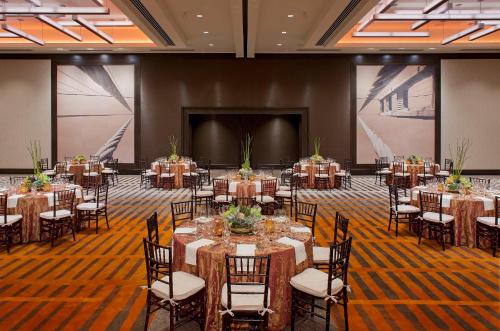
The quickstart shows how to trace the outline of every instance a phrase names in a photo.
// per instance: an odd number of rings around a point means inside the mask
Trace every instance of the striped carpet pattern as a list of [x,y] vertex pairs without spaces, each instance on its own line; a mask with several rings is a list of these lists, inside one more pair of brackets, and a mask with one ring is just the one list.
[[[352,330],[496,330],[500,328],[500,266],[498,258],[493,258],[489,250],[449,247],[443,252],[435,241],[426,240],[418,247],[416,237],[407,231],[407,225],[401,226],[399,237],[387,232],[388,212],[388,194],[386,188],[373,185],[373,177],[353,177],[353,188],[348,190],[321,191],[305,190],[300,193],[300,200],[319,203],[316,239],[319,245],[332,239],[334,211],[340,211],[350,218],[350,234],[354,237],[349,276],[352,289],[349,307],[349,322]],[[78,233],[75,243],[69,235],[58,241],[56,247],[51,248],[49,243],[34,243],[14,246],[10,254],[0,251],[0,330],[139,330],[143,328],[146,292],[139,287],[146,283],[141,239],[146,234],[145,219],[155,210],[159,212],[162,242],[169,242],[171,234],[169,202],[189,199],[190,194],[187,190],[165,191],[138,189],[139,176],[121,176],[119,185],[111,189],[109,203],[110,231],[102,224],[98,235],[92,228]],[[335,309],[335,328],[343,330],[342,309]],[[165,330],[167,326],[153,322],[156,328]],[[0,176],[0,186],[8,178]],[[493,185],[498,186],[496,178]]]

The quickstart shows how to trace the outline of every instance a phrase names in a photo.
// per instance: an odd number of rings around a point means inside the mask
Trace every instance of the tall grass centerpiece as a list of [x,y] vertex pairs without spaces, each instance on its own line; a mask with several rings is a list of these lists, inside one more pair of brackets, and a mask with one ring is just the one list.
[[241,143],[242,149],[242,162],[241,167],[239,171],[239,175],[240,175],[242,179],[247,180],[253,173],[253,171],[251,167],[251,160],[252,142],[253,138],[249,133]]
[[170,135],[168,139],[169,139],[170,150],[170,154],[168,158],[168,161],[171,162],[176,162],[179,160],[179,156],[177,154],[177,140],[175,136],[174,135]]
[[24,190],[27,191],[30,186],[34,186],[34,190],[40,190],[51,191],[50,178],[46,174],[42,173],[41,166],[41,157],[42,153],[40,141],[39,140],[35,140],[30,142],[30,144],[27,148],[29,154],[32,161],[34,174],[33,176],[29,176],[24,179],[21,186],[25,186]]
[[452,174],[446,179],[446,183],[448,191],[455,192],[459,191],[462,188],[468,191],[472,186],[471,182],[466,178],[461,176],[462,171],[465,163],[469,158],[468,154],[471,146],[471,143],[469,139],[463,139],[460,143],[457,139],[457,141],[454,151],[451,145],[449,145],[449,152],[453,161],[453,169]]
[[320,154],[321,141],[320,137],[315,137],[313,141],[313,154],[310,158],[311,161],[315,163],[320,163],[324,161],[324,159]]

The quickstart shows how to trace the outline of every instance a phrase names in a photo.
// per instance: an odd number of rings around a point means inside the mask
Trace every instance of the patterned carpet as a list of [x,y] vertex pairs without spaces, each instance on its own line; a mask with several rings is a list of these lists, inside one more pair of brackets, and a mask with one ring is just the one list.
[[[349,277],[352,290],[349,303],[350,325],[352,330],[494,330],[500,328],[500,271],[499,259],[492,257],[490,251],[460,247],[449,247],[444,253],[435,241],[426,240],[418,247],[416,237],[408,232],[405,225],[401,226],[399,238],[387,232],[388,202],[386,188],[373,185],[373,177],[354,177],[352,190],[304,191],[300,194],[302,200],[317,202],[320,206],[316,237],[319,244],[331,240],[332,226],[335,211],[341,211],[351,219],[350,232],[354,239]],[[159,212],[162,241],[167,242],[171,235],[169,201],[187,199],[191,196],[187,190],[171,191],[146,190],[138,188],[138,176],[121,176],[119,186],[112,189],[110,195],[110,231],[102,224],[98,235],[91,229],[78,234],[76,243],[67,235],[52,250],[49,243],[34,243],[14,246],[10,255],[0,251],[0,330],[131,330],[143,329],[146,292],[138,286],[146,284],[141,237],[145,236],[145,218],[155,210]],[[151,329],[165,330],[164,315],[152,322]],[[336,327],[343,329],[341,310],[336,310]],[[303,324],[298,330],[311,330],[316,328],[314,324]],[[8,178],[0,176],[0,186]],[[499,181],[495,179],[493,184],[498,187]]]

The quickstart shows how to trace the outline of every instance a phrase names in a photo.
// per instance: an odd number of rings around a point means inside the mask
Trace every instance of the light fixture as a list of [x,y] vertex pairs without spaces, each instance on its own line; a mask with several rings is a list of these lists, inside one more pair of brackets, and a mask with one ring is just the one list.
[[203,31],[203,34],[208,34],[210,32],[208,31]]
[[58,48],[55,50],[60,51],[64,51],[64,49],[62,48]]
[[[97,27],[127,27],[134,26],[133,22],[129,20],[119,20],[117,21],[95,21],[89,22],[92,24]],[[58,21],[59,24],[63,26],[67,26],[71,27],[72,26],[79,26],[78,22],[72,21]]]
[[[411,27],[412,30],[415,30],[430,22],[427,20],[421,20],[413,23]],[[437,14],[444,13],[449,10],[450,4],[446,5],[448,6],[444,6],[434,11],[434,14]],[[430,12],[425,12],[424,10],[423,14],[427,14]]]
[[405,48],[397,48],[400,50],[405,50]]
[[279,46],[283,46],[283,44],[282,43],[278,43],[275,45]]
[[87,48],[88,51],[90,51],[94,50],[94,48]]
[[423,13],[428,13],[432,11],[440,6],[445,3],[449,1],[447,0],[434,0],[425,7],[424,6]]
[[375,20],[388,21],[408,21],[431,20],[452,20],[459,21],[482,20],[500,20],[500,14],[496,13],[459,13],[457,14],[445,13],[443,14],[379,14],[375,15]]
[[26,39],[42,46],[45,45],[44,41],[35,36],[34,36],[16,28],[4,23],[4,24],[1,25],[2,29],[7,31],[20,37]]
[[357,31],[363,31],[368,25],[372,23],[376,14],[378,14],[382,13],[392,5],[396,0],[385,0],[380,2],[379,3],[376,9],[366,18],[364,19],[358,27]]
[[490,34],[499,30],[500,30],[500,24],[495,26],[494,26],[484,30],[471,35],[469,38],[470,41],[472,41],[480,38]]
[[17,15],[32,15],[41,14],[52,15],[56,14],[65,15],[106,15],[110,14],[110,9],[106,7],[66,7],[62,6],[56,7],[52,7],[20,6],[15,7],[11,6],[4,6],[0,8],[0,14]]
[[0,38],[15,38],[19,37],[18,35],[8,32],[0,32]]
[[436,50],[436,48],[432,47],[430,48],[428,49],[430,50]]
[[70,30],[59,24],[59,23],[44,15],[37,15],[36,18],[48,25],[73,38],[79,41],[82,41],[82,37],[76,33]]
[[470,34],[479,30],[483,28],[485,26],[481,23],[472,26],[468,28],[450,36],[442,40],[442,45],[445,45]]
[[203,15],[201,14],[196,14],[196,18],[203,18]]
[[77,22],[82,26],[88,30],[101,38],[107,42],[111,44],[115,42],[114,41],[112,37],[102,31],[98,29],[91,23],[84,18],[78,15],[73,15],[73,20]]
[[212,43],[207,44],[211,47],[213,47],[215,45]]
[[429,37],[431,33],[427,32],[353,32],[352,36],[355,37]]
[[288,14],[287,17],[289,18],[293,18],[294,16],[294,14]]
[[287,34],[287,32],[285,31],[280,32],[283,34]]

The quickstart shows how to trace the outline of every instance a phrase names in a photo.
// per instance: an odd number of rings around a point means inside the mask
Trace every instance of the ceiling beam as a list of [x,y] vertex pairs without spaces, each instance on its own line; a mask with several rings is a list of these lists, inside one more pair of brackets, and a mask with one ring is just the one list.
[[358,27],[357,31],[363,31],[367,26],[373,22],[375,14],[379,14],[385,12],[391,5],[397,1],[395,0],[384,0],[379,3],[373,11],[369,16],[362,21]]
[[259,15],[261,0],[248,0],[248,17],[247,40],[247,58],[254,58],[255,56],[256,43],[259,23]]
[[113,38],[104,32],[98,29],[91,23],[84,18],[78,15],[74,15],[72,19],[80,24],[80,25],[96,35],[101,38],[107,42],[111,44],[115,43],[114,42]]
[[447,1],[449,0],[434,0],[430,3],[425,7],[424,6],[423,13],[425,14],[429,13],[445,3],[449,2]]
[[473,34],[469,36],[469,40],[471,41],[476,40],[492,33],[500,30],[500,24],[495,26],[494,26],[479,32]]
[[243,58],[245,54],[244,46],[243,17],[243,0],[230,0],[231,19],[233,35],[233,40],[235,52],[237,58]]
[[104,0],[92,0],[92,2],[93,2],[98,6],[99,6],[103,7],[104,5]]
[[4,24],[1,25],[2,29],[18,36],[19,37],[26,39],[32,42],[42,46],[45,45],[44,41],[37,37],[27,33],[23,31],[4,23]]
[[479,13],[473,14],[452,14],[446,13],[448,14],[381,14],[375,15],[375,20],[388,21],[407,21],[430,20],[451,20],[460,21],[483,20],[500,20],[500,14]]
[[8,32],[0,32],[0,38],[18,38],[19,36],[15,34]]
[[53,14],[64,15],[108,15],[110,12],[109,8],[105,7],[22,7],[4,6],[0,8],[0,14],[26,15],[31,14],[42,14],[49,15]]
[[46,24],[69,36],[70,37],[78,41],[82,41],[82,37],[78,34],[66,28],[57,22],[48,17],[44,15],[37,15],[36,18]]
[[442,40],[442,45],[446,45],[456,40],[466,36],[479,30],[483,28],[485,24],[479,23],[457,33],[447,37]]
[[[134,26],[133,22],[129,20],[123,20],[121,21],[93,21],[91,22],[94,26],[99,27],[129,27]],[[66,27],[72,27],[79,26],[78,22],[72,21],[58,21],[59,24]]]
[[[421,27],[430,22],[429,20],[419,20],[421,21],[414,22],[411,27],[412,30],[415,30]],[[450,3],[446,3],[446,5],[441,7],[434,11],[435,14],[445,13],[446,12],[450,9],[451,5]],[[427,14],[430,12],[425,12],[425,9],[423,13],[423,14]]]

